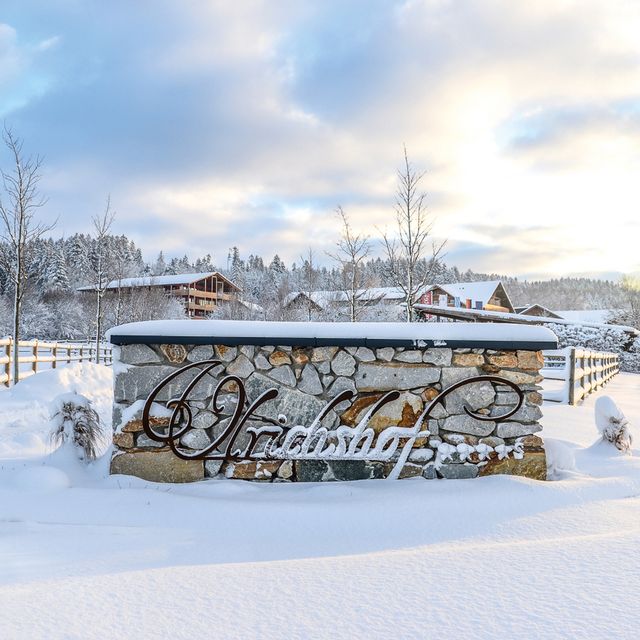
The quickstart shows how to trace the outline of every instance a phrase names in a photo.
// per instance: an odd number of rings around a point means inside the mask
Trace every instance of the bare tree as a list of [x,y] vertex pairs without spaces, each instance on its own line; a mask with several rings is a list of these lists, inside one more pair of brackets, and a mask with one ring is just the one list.
[[23,152],[23,142],[12,133],[5,125],[2,138],[11,158],[12,169],[8,171],[0,170],[5,200],[0,199],[0,213],[1,227],[0,238],[5,244],[4,250],[0,253],[0,260],[13,290],[13,306],[12,329],[13,344],[12,351],[13,366],[12,379],[14,384],[19,381],[19,346],[22,305],[27,287],[28,278],[35,258],[35,247],[37,240],[54,227],[55,223],[47,225],[36,220],[36,212],[46,203],[46,199],[40,195],[38,188],[41,176],[42,159],[38,156],[24,157]]
[[362,290],[365,286],[364,277],[364,263],[370,252],[369,236],[354,233],[347,216],[342,207],[338,206],[336,212],[340,219],[342,228],[340,237],[336,244],[337,249],[334,253],[328,252],[329,256],[338,263],[341,281],[341,289],[344,293],[348,303],[349,320],[355,323],[366,303],[366,293]]
[[108,195],[104,212],[100,215],[96,215],[92,219],[96,239],[94,259],[94,266],[96,302],[96,311],[95,360],[98,364],[100,360],[100,344],[102,335],[103,305],[103,299],[108,289],[113,269],[112,259],[108,242],[111,228],[116,215],[111,209],[110,197]]
[[[403,292],[406,306],[406,322],[413,321],[413,305],[421,291],[431,280],[435,266],[444,249],[445,242],[437,243],[433,241],[429,242],[432,235],[433,221],[426,207],[426,193],[421,190],[421,181],[425,174],[415,170],[409,161],[405,145],[403,167],[397,171],[398,182],[395,207],[397,230],[396,235],[383,234],[383,242],[388,258],[388,275]],[[430,258],[425,257],[430,248]]]

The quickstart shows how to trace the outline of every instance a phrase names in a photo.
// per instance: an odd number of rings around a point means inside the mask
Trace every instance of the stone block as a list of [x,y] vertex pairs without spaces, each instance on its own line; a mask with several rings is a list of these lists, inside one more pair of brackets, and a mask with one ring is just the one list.
[[452,350],[448,348],[428,348],[423,353],[423,362],[426,363],[441,367],[447,367],[451,365],[452,361]]
[[405,351],[401,351],[395,355],[394,360],[401,362],[410,363],[422,363],[422,352],[417,350],[407,350]]
[[355,371],[356,366],[356,362],[353,356],[344,351],[340,351],[333,359],[331,362],[331,368],[333,373],[338,376],[352,376]]
[[212,345],[197,345],[192,348],[188,355],[188,360],[191,362],[199,362],[212,359],[214,358],[214,350]]
[[473,464],[442,464],[438,469],[438,474],[445,479],[468,479],[477,477],[479,473],[479,470],[477,466]]
[[236,347],[232,347],[224,345],[215,345],[214,348],[216,358],[217,358],[224,362],[232,362],[237,356],[238,351]]
[[537,371],[543,367],[544,363],[543,355],[541,351],[517,351],[518,366],[520,369]]
[[228,374],[235,375],[243,379],[248,377],[256,369],[247,356],[241,353],[236,359],[227,366],[226,371]]
[[281,350],[277,350],[270,354],[269,359],[270,364],[276,367],[291,364],[291,359],[288,353]]
[[501,438],[515,438],[536,433],[542,430],[542,426],[538,423],[524,424],[517,422],[506,421],[506,422],[499,423],[496,429],[496,435]]
[[358,347],[355,354],[356,359],[362,362],[371,362],[375,361],[376,357],[374,351],[366,347]]
[[338,347],[317,347],[313,349],[311,357],[311,361],[315,363],[327,361],[331,361],[333,357],[338,350]]
[[448,416],[441,425],[441,429],[447,431],[472,435],[482,437],[490,435],[496,427],[496,423],[492,421],[479,421],[466,414]]
[[520,459],[516,459],[512,457],[507,457],[500,460],[497,457],[490,460],[484,465],[480,467],[479,475],[484,476],[500,474],[516,475],[538,480],[546,480],[547,474],[546,456],[544,451],[525,451],[524,456]]
[[187,351],[184,345],[178,344],[161,344],[160,349],[167,361],[173,364],[182,364],[186,359],[187,355]]
[[452,364],[453,366],[472,367],[478,367],[484,364],[484,356],[480,354],[476,354],[472,353],[468,354],[459,354],[457,353],[453,355]]
[[286,365],[281,365],[283,366],[278,366],[270,370],[267,375],[276,381],[287,386],[292,387],[296,387],[296,378],[294,373],[290,366]]
[[152,364],[161,363],[163,358],[147,345],[139,344],[131,344],[129,345],[121,345],[119,348],[120,355],[119,359],[122,363],[131,365]]
[[423,388],[440,380],[440,369],[424,365],[397,363],[361,363],[355,376],[356,388],[360,391],[374,391],[403,390]]
[[310,364],[306,364],[303,369],[297,387],[299,391],[313,395],[320,395],[323,391],[323,387],[316,369]]
[[275,461],[242,461],[225,463],[224,473],[227,478],[250,480],[269,480],[274,477],[283,461],[277,460]]
[[204,473],[205,477],[214,477],[218,475],[220,471],[223,464],[223,460],[204,460]]
[[118,453],[111,458],[110,473],[136,476],[145,480],[155,482],[164,482],[181,483],[198,481],[204,478],[204,465],[202,460],[183,460],[174,455],[171,451],[140,451],[131,453]]
[[488,363],[496,366],[500,368],[515,368],[518,366],[518,362],[517,357],[515,353],[501,353],[494,355],[487,355],[486,359]]
[[383,348],[376,349],[376,355],[378,360],[381,360],[386,362],[390,362],[393,358],[395,354],[395,350],[391,347],[385,347]]
[[254,361],[255,366],[258,370],[262,370],[264,371],[268,370],[273,367],[263,353],[259,353],[256,357]]

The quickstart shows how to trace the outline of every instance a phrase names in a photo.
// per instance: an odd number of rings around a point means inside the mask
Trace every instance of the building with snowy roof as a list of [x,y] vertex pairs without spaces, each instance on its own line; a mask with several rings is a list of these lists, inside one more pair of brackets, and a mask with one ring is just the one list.
[[[106,287],[107,291],[131,292],[137,289],[161,289],[168,295],[176,298],[183,302],[188,317],[192,318],[201,319],[216,311],[219,305],[238,301],[241,289],[227,278],[218,272],[208,272],[204,273],[189,273],[185,274],[123,278],[111,281]],[[79,287],[78,291],[85,292],[96,291],[96,285]]]

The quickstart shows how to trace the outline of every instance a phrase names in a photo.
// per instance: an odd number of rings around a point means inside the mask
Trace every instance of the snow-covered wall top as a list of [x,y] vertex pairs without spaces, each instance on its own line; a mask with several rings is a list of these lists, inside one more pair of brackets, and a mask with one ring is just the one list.
[[438,323],[349,323],[293,322],[228,321],[216,320],[172,320],[168,321],[152,321],[127,324],[111,329],[108,333],[108,339],[115,345],[167,343],[201,345],[205,344],[242,345],[278,345],[301,346],[433,347],[541,350],[557,348],[557,338],[550,329],[539,326],[527,326],[514,324]]

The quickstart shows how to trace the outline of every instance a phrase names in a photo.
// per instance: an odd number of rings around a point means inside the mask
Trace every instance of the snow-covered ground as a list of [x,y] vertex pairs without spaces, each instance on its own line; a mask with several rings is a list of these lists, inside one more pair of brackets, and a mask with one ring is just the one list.
[[[189,485],[157,485],[126,477],[108,477],[106,458],[85,469],[58,450],[48,457],[47,402],[60,392],[74,390],[93,398],[101,415],[108,415],[110,371],[93,364],[39,374],[0,394],[0,637],[9,639],[102,638],[425,638],[637,638],[640,608],[640,449],[626,457],[603,445],[591,446],[597,436],[593,415],[594,395],[579,407],[545,405],[545,435],[551,457],[561,469],[551,483],[504,476],[458,481],[367,481],[339,484],[270,484],[218,481]],[[640,440],[640,375],[620,374],[601,392],[612,396],[630,419],[637,444]]]

